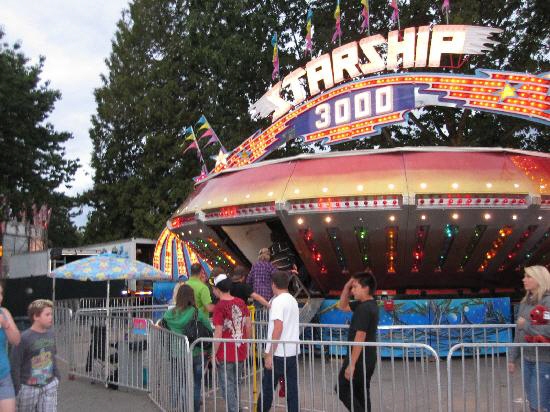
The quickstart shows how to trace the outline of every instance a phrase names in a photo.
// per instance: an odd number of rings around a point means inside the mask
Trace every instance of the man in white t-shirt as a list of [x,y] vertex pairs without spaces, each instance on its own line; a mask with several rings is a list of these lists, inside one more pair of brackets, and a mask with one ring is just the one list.
[[[298,412],[299,408],[297,373],[297,356],[300,352],[299,343],[280,343],[274,342],[266,345],[264,356],[264,373],[262,383],[262,394],[258,404],[260,412],[266,412],[270,410],[273,400],[273,392],[279,382],[280,378],[284,378],[287,403],[287,411],[292,412]],[[271,277],[274,296],[270,302],[268,333],[267,339],[275,341],[299,341],[299,310],[297,300],[288,292],[289,278],[288,272],[280,271],[275,271]]]

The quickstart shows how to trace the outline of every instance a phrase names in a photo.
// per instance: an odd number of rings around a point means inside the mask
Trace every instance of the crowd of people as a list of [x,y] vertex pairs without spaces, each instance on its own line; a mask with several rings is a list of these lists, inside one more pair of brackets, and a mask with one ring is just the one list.
[[[173,306],[163,314],[164,325],[169,329],[196,339],[209,335],[216,338],[211,345],[203,344],[193,345],[194,410],[201,410],[201,389],[207,364],[216,373],[228,412],[240,411],[239,380],[245,367],[244,363],[249,357],[249,349],[246,340],[252,337],[251,315],[248,304],[252,303],[269,311],[267,342],[263,349],[263,371],[260,396],[257,400],[257,411],[269,412],[273,403],[273,393],[280,384],[284,388],[288,412],[295,412],[300,409],[298,380],[298,359],[300,352],[299,306],[288,288],[293,272],[281,270],[271,263],[268,249],[262,249],[258,260],[247,275],[246,269],[238,267],[230,275],[217,268],[212,271],[211,282],[200,264],[193,264],[189,279],[178,283],[174,290]],[[9,311],[0,306],[0,412],[55,412],[57,408],[57,390],[59,382],[59,373],[55,359],[56,349],[53,329],[53,302],[39,298],[27,307],[32,327],[20,333]],[[375,298],[376,278],[367,270],[350,276],[342,291],[338,305],[340,310],[353,312],[347,338],[351,345],[340,369],[336,388],[339,398],[349,411],[371,411],[370,381],[376,367],[377,357],[376,347],[361,343],[376,341],[378,322],[378,309]],[[550,343],[550,274],[544,266],[525,267],[523,282],[526,293],[518,309],[515,343]],[[526,401],[531,411],[550,411],[550,347],[525,346],[512,348],[508,370],[514,374],[520,361]],[[0,305],[3,298],[3,289],[0,285]]]
[[[193,355],[195,412],[201,409],[201,382],[205,372],[204,367],[210,362],[216,372],[228,412],[239,411],[239,382],[248,354],[247,344],[241,340],[251,337],[250,313],[247,304],[253,303],[256,309],[267,308],[269,312],[267,339],[263,354],[263,374],[260,393],[256,403],[258,411],[266,412],[272,408],[274,390],[280,385],[284,387],[287,409],[291,412],[299,411],[298,358],[300,351],[299,308],[296,300],[288,290],[291,277],[297,274],[291,270],[281,270],[273,264],[269,248],[260,249],[258,260],[248,273],[244,267],[237,267],[231,275],[217,268],[212,271],[212,291],[209,290],[207,276],[199,264],[193,265],[189,280],[176,287],[174,308],[164,315],[170,329],[181,332],[184,323],[190,321],[195,310],[200,313],[199,320],[221,341],[215,341],[210,351],[196,345]],[[376,280],[371,271],[367,270],[350,276],[341,293],[338,309],[353,312],[347,340],[352,343],[339,372],[336,389],[339,398],[349,411],[371,411],[370,381],[376,367],[377,357],[376,346],[360,345],[365,342],[376,342],[378,322],[378,308],[375,298]],[[532,310],[537,307],[550,308],[550,274],[542,265],[525,268],[524,283],[526,294],[521,303],[517,323],[516,342],[529,342],[532,336],[550,340],[550,322],[532,320]],[[532,411],[550,410],[550,350],[546,348],[524,348],[522,358],[526,398]],[[520,348],[513,348],[509,370],[512,374],[520,357]]]
[[[277,266],[269,248],[262,248],[248,275],[244,267],[236,267],[232,274],[226,274],[219,268],[213,268],[210,277],[213,281],[209,291],[210,284],[202,265],[192,264],[189,280],[177,284],[174,290],[174,307],[165,312],[164,319],[169,329],[181,333],[192,319],[195,312],[199,313],[199,319],[209,331],[213,329],[213,337],[223,339],[223,343],[215,340],[211,351],[205,350],[203,346],[194,346],[193,353],[194,386],[193,391],[195,412],[201,409],[201,387],[205,366],[210,362],[217,371],[220,387],[229,412],[239,411],[238,378],[242,373],[248,353],[247,344],[241,340],[251,338],[251,319],[247,304],[253,303],[256,311],[263,308],[269,309],[267,339],[272,342],[266,344],[263,356],[264,371],[261,392],[257,403],[259,411],[270,411],[273,401],[273,392],[279,385],[284,386],[288,411],[294,412],[299,410],[298,382],[298,356],[300,352],[299,310],[298,303],[288,289],[291,277],[297,275],[296,267],[286,259],[278,259],[285,271]],[[376,289],[376,281],[370,270],[352,275],[343,290],[339,305],[340,310],[353,312],[349,335],[349,340],[356,343],[375,341],[378,322],[378,311],[374,296]],[[376,351],[374,347],[353,346],[341,370],[338,381],[338,394],[345,406],[356,411],[370,410],[369,384],[376,364]],[[352,295],[356,300],[350,302]]]

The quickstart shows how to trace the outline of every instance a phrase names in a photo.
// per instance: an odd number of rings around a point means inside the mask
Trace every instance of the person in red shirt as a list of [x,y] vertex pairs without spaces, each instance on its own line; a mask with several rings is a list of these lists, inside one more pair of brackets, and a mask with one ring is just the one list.
[[248,339],[251,328],[251,323],[249,310],[242,299],[233,297],[230,293],[232,282],[225,274],[220,274],[214,280],[214,292],[219,300],[215,306],[212,319],[214,327],[214,338],[226,340],[223,342],[214,342],[213,349],[213,360],[217,370],[219,382],[228,412],[239,412],[239,397],[238,378],[242,373],[244,362],[248,354],[247,344],[239,340]]

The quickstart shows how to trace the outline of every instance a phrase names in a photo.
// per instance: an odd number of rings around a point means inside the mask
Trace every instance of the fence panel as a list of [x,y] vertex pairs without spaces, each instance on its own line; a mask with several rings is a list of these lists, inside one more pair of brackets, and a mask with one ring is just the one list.
[[[348,393],[339,378],[341,366],[346,356],[341,355],[342,349],[331,353],[329,346],[345,347],[348,351],[352,346],[360,346],[362,351],[372,352],[377,360],[370,384],[370,397],[373,410],[396,411],[442,411],[441,383],[439,358],[433,349],[424,344],[400,343],[376,343],[372,342],[359,344],[343,342],[303,341],[297,342],[277,342],[289,350],[293,347],[300,348],[300,356],[285,358],[270,370],[263,368],[261,358],[265,345],[271,341],[261,339],[245,340],[201,339],[192,344],[190,349],[208,350],[207,346],[215,343],[235,343],[248,345],[248,353],[244,361],[235,363],[219,361],[210,370],[205,362],[201,373],[189,375],[190,388],[198,376],[201,384],[201,411],[224,410],[228,404],[252,410],[266,397],[270,397],[269,388],[265,392],[262,387],[265,380],[275,380],[274,370],[282,370],[287,379],[279,384],[275,395],[272,390],[274,410],[285,409],[285,403],[292,398],[292,390],[296,387],[300,411],[346,411],[341,399]],[[391,352],[400,352],[400,357],[392,356],[383,360],[380,355],[382,348]],[[355,396],[366,395],[367,385],[359,384],[360,390],[356,390]],[[361,366],[355,369],[365,371],[369,369],[368,355]],[[231,350],[236,351],[235,347],[225,347],[225,360]],[[292,382],[292,370],[296,371],[297,385]],[[361,376],[365,377],[368,373],[356,372]],[[224,386],[229,387],[226,393],[221,390]],[[237,390],[232,392],[231,388],[236,386]],[[235,394],[236,399],[231,398],[231,394]],[[188,410],[193,410],[191,402]],[[351,405],[352,410],[359,409]]]
[[[465,325],[401,325],[379,326],[377,338],[378,342],[397,343],[421,343],[430,346],[435,349],[439,356],[446,356],[452,346],[458,343],[486,343],[490,342],[501,343],[512,342],[515,324],[469,324]],[[349,325],[300,323],[300,338],[307,340],[334,341],[343,341],[347,340]],[[256,337],[267,338],[267,322],[255,322],[255,328]],[[388,350],[382,350],[382,357],[390,356]],[[330,348],[331,352],[337,348]]]
[[[546,374],[542,373],[544,364],[541,357],[550,355],[550,344],[504,343],[462,343],[452,347],[447,356],[447,379],[448,411],[510,411],[550,410],[550,369]],[[526,380],[526,367],[528,362],[540,377],[530,384]],[[515,363],[515,370],[512,374],[508,369],[508,364],[514,360],[513,351],[518,350],[519,358]],[[537,404],[542,406],[537,408]],[[531,390],[532,394],[527,393]]]
[[56,339],[57,357],[67,363],[70,361],[71,343],[72,318],[73,314],[72,310],[66,307],[56,307],[53,308],[53,319],[54,317],[53,329]]
[[139,390],[148,390],[148,379],[147,373],[148,361],[148,347],[147,343],[148,325],[146,319],[111,316],[107,317],[102,313],[83,313],[79,311],[75,315],[70,337],[72,344],[72,356],[70,368],[72,374],[84,377],[110,385],[127,387]]
[[187,407],[190,402],[188,398],[191,394],[191,386],[188,381],[188,370],[192,368],[192,364],[188,364],[188,357],[184,355],[189,351],[189,345],[186,337],[155,326],[150,321],[149,326],[149,344],[152,349],[149,359],[149,396],[154,403],[163,411],[170,412],[179,412],[188,410]]

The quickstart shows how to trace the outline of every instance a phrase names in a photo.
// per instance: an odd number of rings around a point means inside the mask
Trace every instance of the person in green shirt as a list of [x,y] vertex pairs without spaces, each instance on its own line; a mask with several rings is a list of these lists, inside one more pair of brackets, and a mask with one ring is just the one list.
[[191,265],[190,275],[189,280],[185,283],[192,288],[194,293],[195,303],[198,309],[206,315],[214,311],[214,305],[212,304],[212,300],[208,286],[204,283],[201,277],[203,270],[202,266],[198,263],[195,263]]
[[[175,302],[175,307],[164,313],[163,317],[169,330],[181,334],[188,322],[192,321],[196,311],[198,310],[197,316],[199,321],[211,331],[213,330],[207,315],[197,308],[195,301],[195,293],[191,286],[187,284],[182,284],[177,290]],[[196,345],[192,352],[193,356],[193,368],[194,390],[193,398],[194,400],[194,411],[200,411],[201,401],[201,384],[207,353],[203,351],[202,345]],[[185,391],[187,388],[178,388]]]

